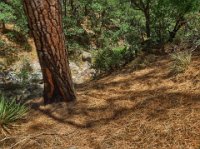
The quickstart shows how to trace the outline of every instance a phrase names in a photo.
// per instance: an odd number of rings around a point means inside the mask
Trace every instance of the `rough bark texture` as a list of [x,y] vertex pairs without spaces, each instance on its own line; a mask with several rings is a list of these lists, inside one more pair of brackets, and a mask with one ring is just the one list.
[[62,15],[60,0],[23,0],[25,11],[27,15],[30,29],[34,38],[40,63],[42,70],[44,81],[44,100],[45,104],[47,104],[58,101],[75,101],[76,97],[72,81],[71,74],[67,57],[67,53],[65,47],[65,38],[63,32],[62,22],[62,18],[61,13]]

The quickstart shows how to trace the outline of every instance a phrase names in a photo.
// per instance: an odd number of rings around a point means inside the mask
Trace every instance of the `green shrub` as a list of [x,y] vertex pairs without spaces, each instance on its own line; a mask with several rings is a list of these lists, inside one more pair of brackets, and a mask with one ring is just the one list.
[[5,41],[1,40],[0,41],[0,48],[3,48],[5,45]]
[[5,127],[18,120],[22,118],[27,114],[28,110],[28,109],[24,104],[18,103],[14,100],[10,100],[4,99],[6,98],[2,95],[0,95],[0,127],[4,128]]
[[33,71],[33,70],[28,60],[26,59],[24,59],[22,65],[21,69],[20,70],[18,74],[17,72],[17,76],[20,80],[23,86],[24,85],[27,83],[27,82],[29,78],[30,73]]
[[98,71],[100,72],[98,73],[105,72],[109,71],[120,66],[120,62],[121,62],[123,55],[122,57],[122,53],[120,49],[104,49],[97,51],[95,54],[94,58],[93,67]]
[[173,64],[171,68],[171,72],[175,74],[181,73],[185,72],[188,68],[191,62],[191,58],[192,54],[190,51],[180,51],[182,52],[178,52],[171,54],[171,58],[173,62]]
[[0,2],[0,9],[1,11],[0,16],[0,20],[7,23],[12,21],[16,19],[16,17],[15,17],[13,8],[7,4],[3,3],[5,2]]
[[108,48],[100,50],[99,50],[94,54],[93,67],[93,68],[97,70],[98,73],[102,73],[112,71],[119,68],[124,65],[126,64],[127,60],[130,60],[130,55],[134,56],[131,54],[131,50],[125,47],[118,47],[116,48],[110,49]]

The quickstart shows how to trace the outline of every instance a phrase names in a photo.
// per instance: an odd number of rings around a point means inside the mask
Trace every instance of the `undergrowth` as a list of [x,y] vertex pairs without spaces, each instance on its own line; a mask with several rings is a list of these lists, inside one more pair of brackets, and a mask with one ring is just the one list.
[[134,51],[133,51],[126,47],[118,47],[114,48],[107,48],[99,50],[95,53],[94,52],[93,67],[99,74],[107,72],[113,71],[120,68],[133,59],[134,55],[135,55]]
[[24,104],[18,103],[14,100],[10,100],[6,99],[3,95],[0,95],[0,127],[3,128],[4,128],[10,125],[14,122],[15,122],[20,119],[21,119],[26,115],[28,111],[28,106],[27,108]]
[[174,74],[182,73],[186,71],[188,68],[191,62],[192,52],[190,51],[182,51],[180,52],[176,52],[172,54],[171,53],[171,58],[173,62],[172,64],[171,71]]

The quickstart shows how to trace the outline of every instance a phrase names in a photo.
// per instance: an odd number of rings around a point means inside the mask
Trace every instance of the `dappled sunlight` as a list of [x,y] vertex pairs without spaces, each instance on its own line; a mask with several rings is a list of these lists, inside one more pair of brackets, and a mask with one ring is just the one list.
[[182,3],[174,0],[132,0],[128,1],[114,0],[109,1],[95,0],[64,0],[60,1],[50,0],[0,0],[0,7],[0,141],[0,149],[136,149],[200,149],[200,46],[200,23],[199,0],[186,0]]
[[[170,77],[163,79],[167,74],[168,68],[160,65],[159,67],[149,68],[131,73],[124,76],[119,73],[113,74],[108,77],[78,85],[77,90],[78,100],[74,103],[57,103],[45,106],[42,104],[42,98],[37,98],[29,101],[29,103],[32,107],[31,117],[21,129],[25,132],[33,133],[36,134],[42,131],[69,133],[77,133],[80,135],[78,136],[65,135],[65,139],[70,139],[78,145],[82,145],[84,142],[93,146],[104,148],[123,145],[129,148],[133,143],[137,148],[150,147],[155,147],[161,143],[163,147],[172,148],[178,141],[181,146],[196,146],[199,142],[198,134],[200,126],[200,121],[199,117],[200,109],[200,95],[198,91],[200,88],[192,83],[193,76],[197,79],[197,74],[192,74],[186,73],[180,75],[190,76],[186,82],[178,82],[174,81],[180,77]],[[69,141],[63,144],[70,145]],[[75,141],[78,137],[79,142]],[[190,69],[196,69],[195,66]],[[197,63],[196,59],[193,63]]]

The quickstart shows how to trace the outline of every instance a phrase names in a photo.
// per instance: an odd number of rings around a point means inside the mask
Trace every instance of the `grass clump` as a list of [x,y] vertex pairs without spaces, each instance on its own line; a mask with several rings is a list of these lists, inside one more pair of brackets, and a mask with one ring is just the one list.
[[173,74],[184,73],[188,68],[191,62],[192,52],[188,51],[183,51],[179,52],[176,52],[172,54],[171,53],[171,58],[173,62],[171,69],[171,71]]
[[11,124],[12,123],[20,119],[21,119],[27,114],[28,110],[28,109],[24,104],[18,103],[14,100],[10,100],[4,99],[6,98],[2,95],[0,95],[0,127],[4,128]]
[[22,63],[22,67],[20,69],[18,73],[16,73],[17,79],[18,77],[22,86],[26,86],[30,78],[30,75],[33,70],[32,66],[30,65],[32,64],[30,64],[28,59],[23,59]]

